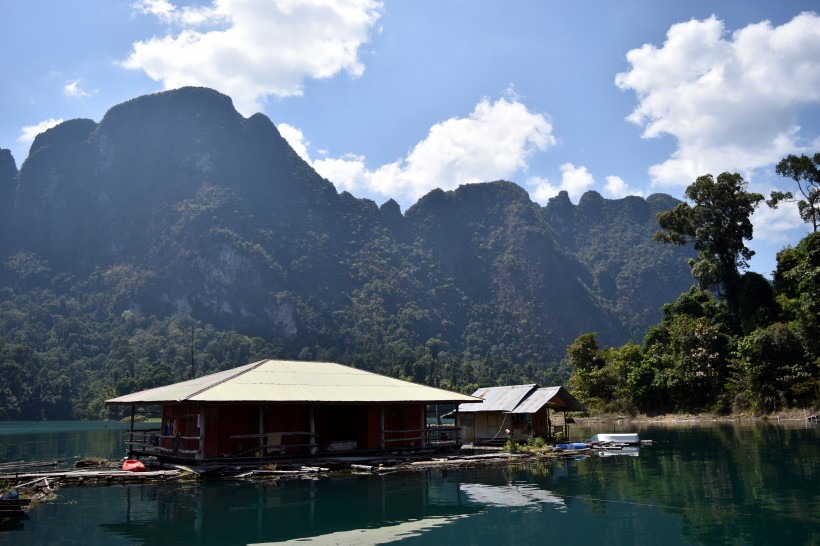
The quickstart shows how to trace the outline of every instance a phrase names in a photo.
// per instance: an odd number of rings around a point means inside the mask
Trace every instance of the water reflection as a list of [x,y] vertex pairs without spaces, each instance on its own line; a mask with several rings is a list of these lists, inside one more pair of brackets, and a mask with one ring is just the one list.
[[199,486],[183,487],[166,484],[124,487],[125,512],[121,520],[101,524],[105,529],[123,537],[148,543],[266,543],[322,537],[336,543],[350,539],[357,543],[384,543],[387,537],[409,538],[476,514],[490,507],[537,507],[546,504],[560,510],[566,510],[566,504],[558,495],[526,481],[514,481],[522,471],[533,476],[533,470],[519,470],[515,476],[507,469],[486,469],[464,482],[465,473],[440,471],[369,476],[332,477],[319,480],[287,480],[260,482],[224,481],[207,482]]
[[640,456],[591,456],[583,460],[560,460],[551,464],[399,473],[381,476],[345,476],[315,480],[249,481],[210,481],[200,484],[173,483],[122,487],[67,487],[59,490],[58,500],[33,508],[24,530],[0,533],[0,539],[40,543],[89,544],[215,544],[304,543],[371,544],[401,541],[403,546],[471,544],[492,545],[542,543],[557,536],[585,543],[708,544],[820,544],[820,425],[787,427],[776,423],[639,426],[641,437],[653,440],[653,445],[640,448]]
[[460,492],[465,495],[470,502],[480,506],[525,507],[536,509],[541,502],[554,505],[557,510],[566,511],[566,505],[564,500],[550,492],[527,483],[516,483],[511,485],[501,486],[468,483],[460,485]]

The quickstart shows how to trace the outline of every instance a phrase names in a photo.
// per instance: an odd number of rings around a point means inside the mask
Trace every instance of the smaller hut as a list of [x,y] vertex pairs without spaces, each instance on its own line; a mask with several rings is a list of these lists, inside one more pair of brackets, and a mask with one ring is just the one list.
[[[584,412],[588,410],[562,386],[540,387],[536,384],[519,385],[479,388],[472,395],[483,400],[483,404],[461,404],[458,408],[457,423],[461,430],[461,439],[466,442],[480,443],[506,441],[510,435],[519,440],[531,435],[553,439],[559,432],[567,439],[569,435],[569,423],[568,412]],[[555,424],[550,412],[563,414],[559,424]]]

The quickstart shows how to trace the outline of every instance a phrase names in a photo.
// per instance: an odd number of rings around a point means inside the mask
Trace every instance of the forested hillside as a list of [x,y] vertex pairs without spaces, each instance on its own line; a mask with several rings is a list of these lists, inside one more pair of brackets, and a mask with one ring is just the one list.
[[641,340],[647,327],[660,319],[660,307],[693,284],[686,264],[694,251],[653,242],[657,213],[674,207],[678,201],[662,195],[613,201],[589,191],[576,206],[562,193],[543,208],[515,183],[500,181],[432,191],[403,213],[394,201],[378,205],[337,191],[296,154],[265,115],[242,118],[225,95],[203,88],[185,88],[138,98],[112,108],[100,122],[72,119],[38,136],[19,171],[7,149],[0,156],[0,418],[95,418],[105,413],[104,398],[188,377],[192,370],[199,375],[266,357],[331,360],[415,381],[468,391],[479,385],[519,382],[562,383],[569,375],[564,356],[568,345],[582,332],[594,331],[608,345]]
[[[601,347],[593,332],[580,335],[567,351],[573,368],[571,382],[577,395],[596,410],[623,412],[739,412],[772,413],[792,408],[811,410],[820,406],[820,234],[816,230],[816,205],[820,192],[820,153],[813,158],[789,156],[778,165],[797,165],[797,169],[782,170],[795,181],[808,185],[807,201],[797,203],[803,219],[814,224],[814,230],[794,247],[787,247],[778,254],[773,283],[754,272],[744,271],[753,253],[744,243],[753,238],[752,213],[765,197],[747,190],[747,184],[739,174],[702,175],[685,190],[690,203],[682,203],[658,216],[660,229],[655,238],[671,244],[693,244],[699,252],[690,269],[697,284],[663,307],[663,318],[650,329],[641,344],[629,343],[619,347]],[[785,194],[776,191],[767,203],[775,207]]]

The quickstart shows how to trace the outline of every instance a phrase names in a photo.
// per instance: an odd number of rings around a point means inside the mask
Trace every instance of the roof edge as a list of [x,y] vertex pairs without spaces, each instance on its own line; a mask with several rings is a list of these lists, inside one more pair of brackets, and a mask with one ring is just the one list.
[[200,394],[226,382],[254,370],[269,360],[270,359],[264,359],[243,367],[244,369],[235,374],[230,375],[222,380],[207,386],[190,394],[184,398],[176,401],[179,402],[188,401]]

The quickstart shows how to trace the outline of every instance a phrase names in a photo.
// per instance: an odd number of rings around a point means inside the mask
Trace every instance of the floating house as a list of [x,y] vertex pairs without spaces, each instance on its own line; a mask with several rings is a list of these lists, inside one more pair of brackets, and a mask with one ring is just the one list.
[[[162,460],[182,462],[198,462],[307,456],[330,453],[414,449],[460,444],[459,429],[427,422],[428,406],[443,404],[466,406],[482,402],[478,398],[396,379],[333,363],[299,361],[263,360],[236,368],[107,400],[106,404],[131,406],[131,426],[127,453],[132,457],[153,455]],[[161,427],[155,430],[134,430],[134,415],[138,408],[161,406]]]
[[[587,412],[586,408],[563,387],[557,386],[540,388],[537,384],[520,385],[480,388],[472,395],[483,400],[483,404],[460,404],[457,410],[457,423],[461,430],[460,437],[466,442],[506,441],[510,435],[519,440],[531,435],[552,438],[559,431],[566,439],[569,435],[567,412]],[[560,425],[554,425],[550,411],[564,414]]]

